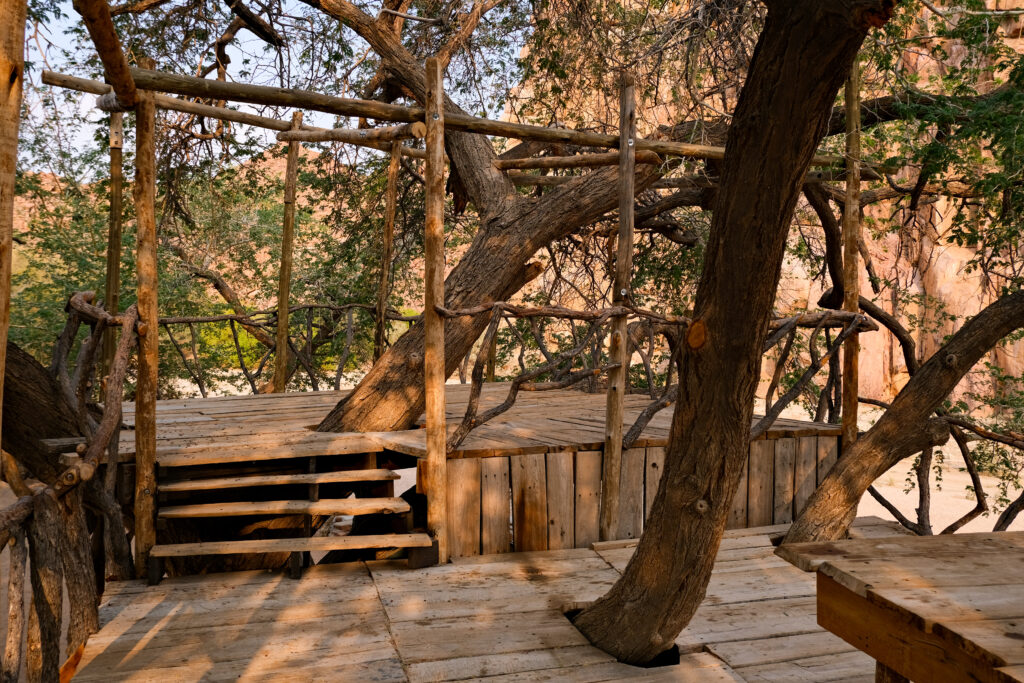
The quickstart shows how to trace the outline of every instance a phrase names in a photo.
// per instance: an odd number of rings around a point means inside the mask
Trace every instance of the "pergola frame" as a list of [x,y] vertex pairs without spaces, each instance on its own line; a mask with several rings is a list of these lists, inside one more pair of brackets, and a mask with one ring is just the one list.
[[[428,526],[438,542],[440,562],[448,558],[447,528],[444,327],[444,218],[444,129],[530,141],[573,144],[615,150],[607,153],[495,162],[497,169],[582,168],[615,165],[619,167],[619,212],[618,255],[612,303],[628,304],[632,266],[634,182],[635,164],[661,164],[666,157],[722,159],[725,148],[636,137],[634,88],[631,76],[624,75],[620,104],[620,133],[613,135],[492,120],[444,111],[442,66],[437,59],[427,59],[427,97],[424,108],[329,96],[309,91],[237,84],[158,72],[149,64],[130,68],[113,28],[106,0],[80,0],[76,4],[92,36],[110,84],[44,71],[43,83],[100,95],[97,106],[112,113],[112,140],[119,125],[119,112],[135,109],[137,115],[135,192],[138,238],[137,272],[139,309],[140,365],[136,421],[136,566],[141,575],[155,541],[156,384],[157,332],[155,201],[155,110],[163,108],[279,131],[278,139],[288,143],[284,237],[278,308],[278,349],[275,389],[282,390],[287,364],[287,316],[290,279],[290,235],[294,225],[295,179],[300,142],[339,141],[386,151],[390,154],[382,273],[378,299],[375,359],[383,350],[386,295],[390,268],[390,239],[394,226],[397,169],[402,155],[424,160],[426,206],[424,323],[426,328],[424,373],[427,440],[424,480],[428,501]],[[614,318],[610,354],[618,366],[611,371],[608,387],[601,538],[612,539],[618,526],[617,498],[622,440],[622,404],[627,387],[629,351],[625,338],[626,316]],[[14,169],[20,101],[20,79],[0,98],[0,193],[0,343],[7,339],[10,290]],[[290,122],[184,100],[162,94],[290,107],[401,124],[386,129],[326,129],[302,125],[299,111]],[[847,90],[848,147],[846,157],[816,155],[811,165],[846,168],[849,206],[856,198],[861,178],[856,119],[848,112],[856,103],[855,73]],[[0,61],[8,60],[20,75],[23,52],[24,0],[0,0],[0,15],[15,18],[0,40]],[[847,211],[844,223],[846,238],[846,298],[856,297],[858,211]],[[120,258],[120,198],[112,200],[107,302],[116,302],[116,266]],[[425,151],[403,146],[401,140],[425,137]],[[856,337],[847,345],[846,362],[856,364]],[[120,171],[119,149],[112,144],[111,171]],[[844,435],[850,427],[844,410]],[[0,362],[0,389],[4,377]]]

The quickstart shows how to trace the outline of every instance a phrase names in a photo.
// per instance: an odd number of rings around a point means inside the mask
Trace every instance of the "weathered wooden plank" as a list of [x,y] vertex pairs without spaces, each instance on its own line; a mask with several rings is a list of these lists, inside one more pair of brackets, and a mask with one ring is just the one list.
[[660,481],[664,467],[665,455],[665,447],[650,447],[646,449],[646,465],[644,479],[644,519],[648,519]]
[[828,632],[816,628],[815,632],[730,642],[709,644],[707,649],[736,668],[777,663],[790,660],[829,655],[836,655],[853,651],[857,648]]
[[773,506],[772,502],[774,485],[773,479],[775,440],[763,439],[751,442],[748,477],[748,505],[747,509],[748,523],[750,527],[763,526],[772,524]]
[[[903,611],[875,604],[842,585],[832,578],[819,572],[817,584],[819,623],[872,657],[877,661],[913,680],[929,681],[964,680],[994,682],[1001,679],[993,667],[970,655],[933,632],[929,633],[908,622]],[[927,651],[928,656],[921,656],[922,651]]]
[[204,479],[197,479],[160,483],[157,488],[162,492],[175,492],[212,490],[294,484],[311,484],[397,480],[401,477],[389,469],[371,469],[315,473],[268,475],[256,475],[232,477],[219,477]]
[[447,466],[449,545],[450,557],[458,557],[476,555],[480,553],[481,519],[481,459],[458,459],[448,461]]
[[599,539],[599,515],[602,453],[598,451],[578,451],[575,457],[575,503],[574,534],[576,547],[588,547]]
[[518,551],[539,550],[547,549],[547,514],[545,460],[544,454],[528,454],[510,457],[510,464],[512,485],[513,527],[514,548]]
[[795,471],[797,440],[793,438],[783,438],[775,441],[774,468],[774,494],[772,523],[781,524],[792,522],[795,490]]
[[644,478],[646,449],[641,448],[634,448],[622,452],[619,494],[619,523],[618,538],[638,538],[642,531],[644,515]]
[[803,510],[816,487],[817,477],[816,473],[818,436],[804,436],[797,439],[796,459],[794,465],[794,517],[799,515]]
[[726,526],[727,529],[742,529],[753,525],[748,525],[748,474],[750,457],[748,453],[748,457],[741,467],[741,475],[737,490],[732,500]]
[[408,512],[410,508],[409,504],[401,498],[347,498],[345,499],[328,499],[316,501],[293,500],[243,502],[229,502],[170,506],[162,508],[158,515],[163,518],[190,518],[258,515],[303,514],[336,514],[359,515],[384,513],[393,514]]
[[508,456],[481,459],[481,545],[483,554],[501,553],[508,552],[511,546],[511,494]]
[[548,516],[548,549],[575,548],[574,523],[574,481],[573,454],[569,452],[551,452],[546,455],[547,498]]
[[839,438],[832,436],[818,436],[817,443],[817,482],[819,486],[838,459],[839,445]]
[[327,536],[230,541],[156,545],[151,552],[158,557],[179,557],[232,554],[290,552],[314,552],[351,549],[429,547],[433,542],[427,534],[393,534],[350,536]]

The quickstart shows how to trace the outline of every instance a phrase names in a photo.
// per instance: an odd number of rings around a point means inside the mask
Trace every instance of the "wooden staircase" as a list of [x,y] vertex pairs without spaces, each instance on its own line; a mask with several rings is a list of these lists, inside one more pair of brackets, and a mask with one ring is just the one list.
[[[226,443],[212,445],[179,444],[157,450],[158,543],[152,548],[147,572],[150,584],[159,583],[165,571],[165,559],[213,555],[289,553],[289,575],[298,579],[312,552],[405,549],[411,566],[425,566],[436,562],[436,544],[428,534],[411,531],[411,505],[394,494],[394,481],[400,478],[393,470],[377,467],[377,454],[383,449],[377,441],[357,435],[319,435],[311,432],[304,439],[287,439],[255,448]],[[292,537],[160,544],[161,529],[171,520],[251,517],[256,522],[277,516],[304,517],[303,535]],[[394,532],[357,535],[312,536],[312,518],[338,515],[361,517],[383,515]]]

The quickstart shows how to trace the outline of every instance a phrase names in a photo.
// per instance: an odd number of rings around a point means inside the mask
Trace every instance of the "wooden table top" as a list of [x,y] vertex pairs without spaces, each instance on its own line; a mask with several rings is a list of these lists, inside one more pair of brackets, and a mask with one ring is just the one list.
[[914,681],[1024,681],[1024,536],[1024,531],[920,537],[913,536],[788,545],[776,552],[802,569],[818,571],[818,623],[894,671]]

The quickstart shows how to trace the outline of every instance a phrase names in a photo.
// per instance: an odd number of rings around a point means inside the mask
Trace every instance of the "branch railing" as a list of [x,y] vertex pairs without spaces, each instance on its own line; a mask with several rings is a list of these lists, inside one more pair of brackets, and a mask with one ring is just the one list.
[[[619,364],[601,362],[599,353],[605,337],[608,322],[617,315],[632,318],[627,336],[630,355],[639,354],[648,382],[648,389],[654,399],[640,414],[623,436],[623,448],[631,448],[656,413],[675,403],[679,386],[671,383],[673,369],[680,347],[678,343],[690,321],[684,317],[658,313],[631,306],[612,306],[600,309],[578,310],[554,306],[531,307],[497,302],[459,310],[435,307],[444,318],[471,317],[489,313],[490,318],[473,367],[470,394],[465,414],[456,429],[449,435],[446,446],[450,454],[468,437],[472,430],[508,411],[513,405],[520,391],[539,391],[569,387],[588,379],[594,379]],[[781,413],[809,384],[850,335],[878,329],[864,314],[824,310],[773,320],[769,326],[770,333],[764,347],[766,353],[783,340],[787,339],[779,367],[789,355],[798,329],[811,327],[811,343],[822,329],[838,327],[841,331],[835,340],[830,341],[823,356],[816,355],[796,384],[768,408],[765,417],[751,430],[751,439],[757,438],[771,426]],[[502,320],[506,322],[519,344],[520,373],[512,378],[508,394],[503,402],[481,413],[479,404],[487,365],[492,359],[495,338]],[[557,354],[547,348],[538,322],[540,318],[589,323],[582,336],[573,327],[573,345]],[[520,319],[530,320],[529,330],[544,360],[540,365],[528,370],[523,358],[528,343],[512,321]],[[667,347],[664,386],[659,394],[652,361],[657,347],[655,336],[664,337]],[[590,365],[576,370],[575,361],[583,359],[589,350],[592,354]],[[540,383],[535,380],[550,372],[552,381]],[[778,383],[777,377],[769,391],[769,397]]]

